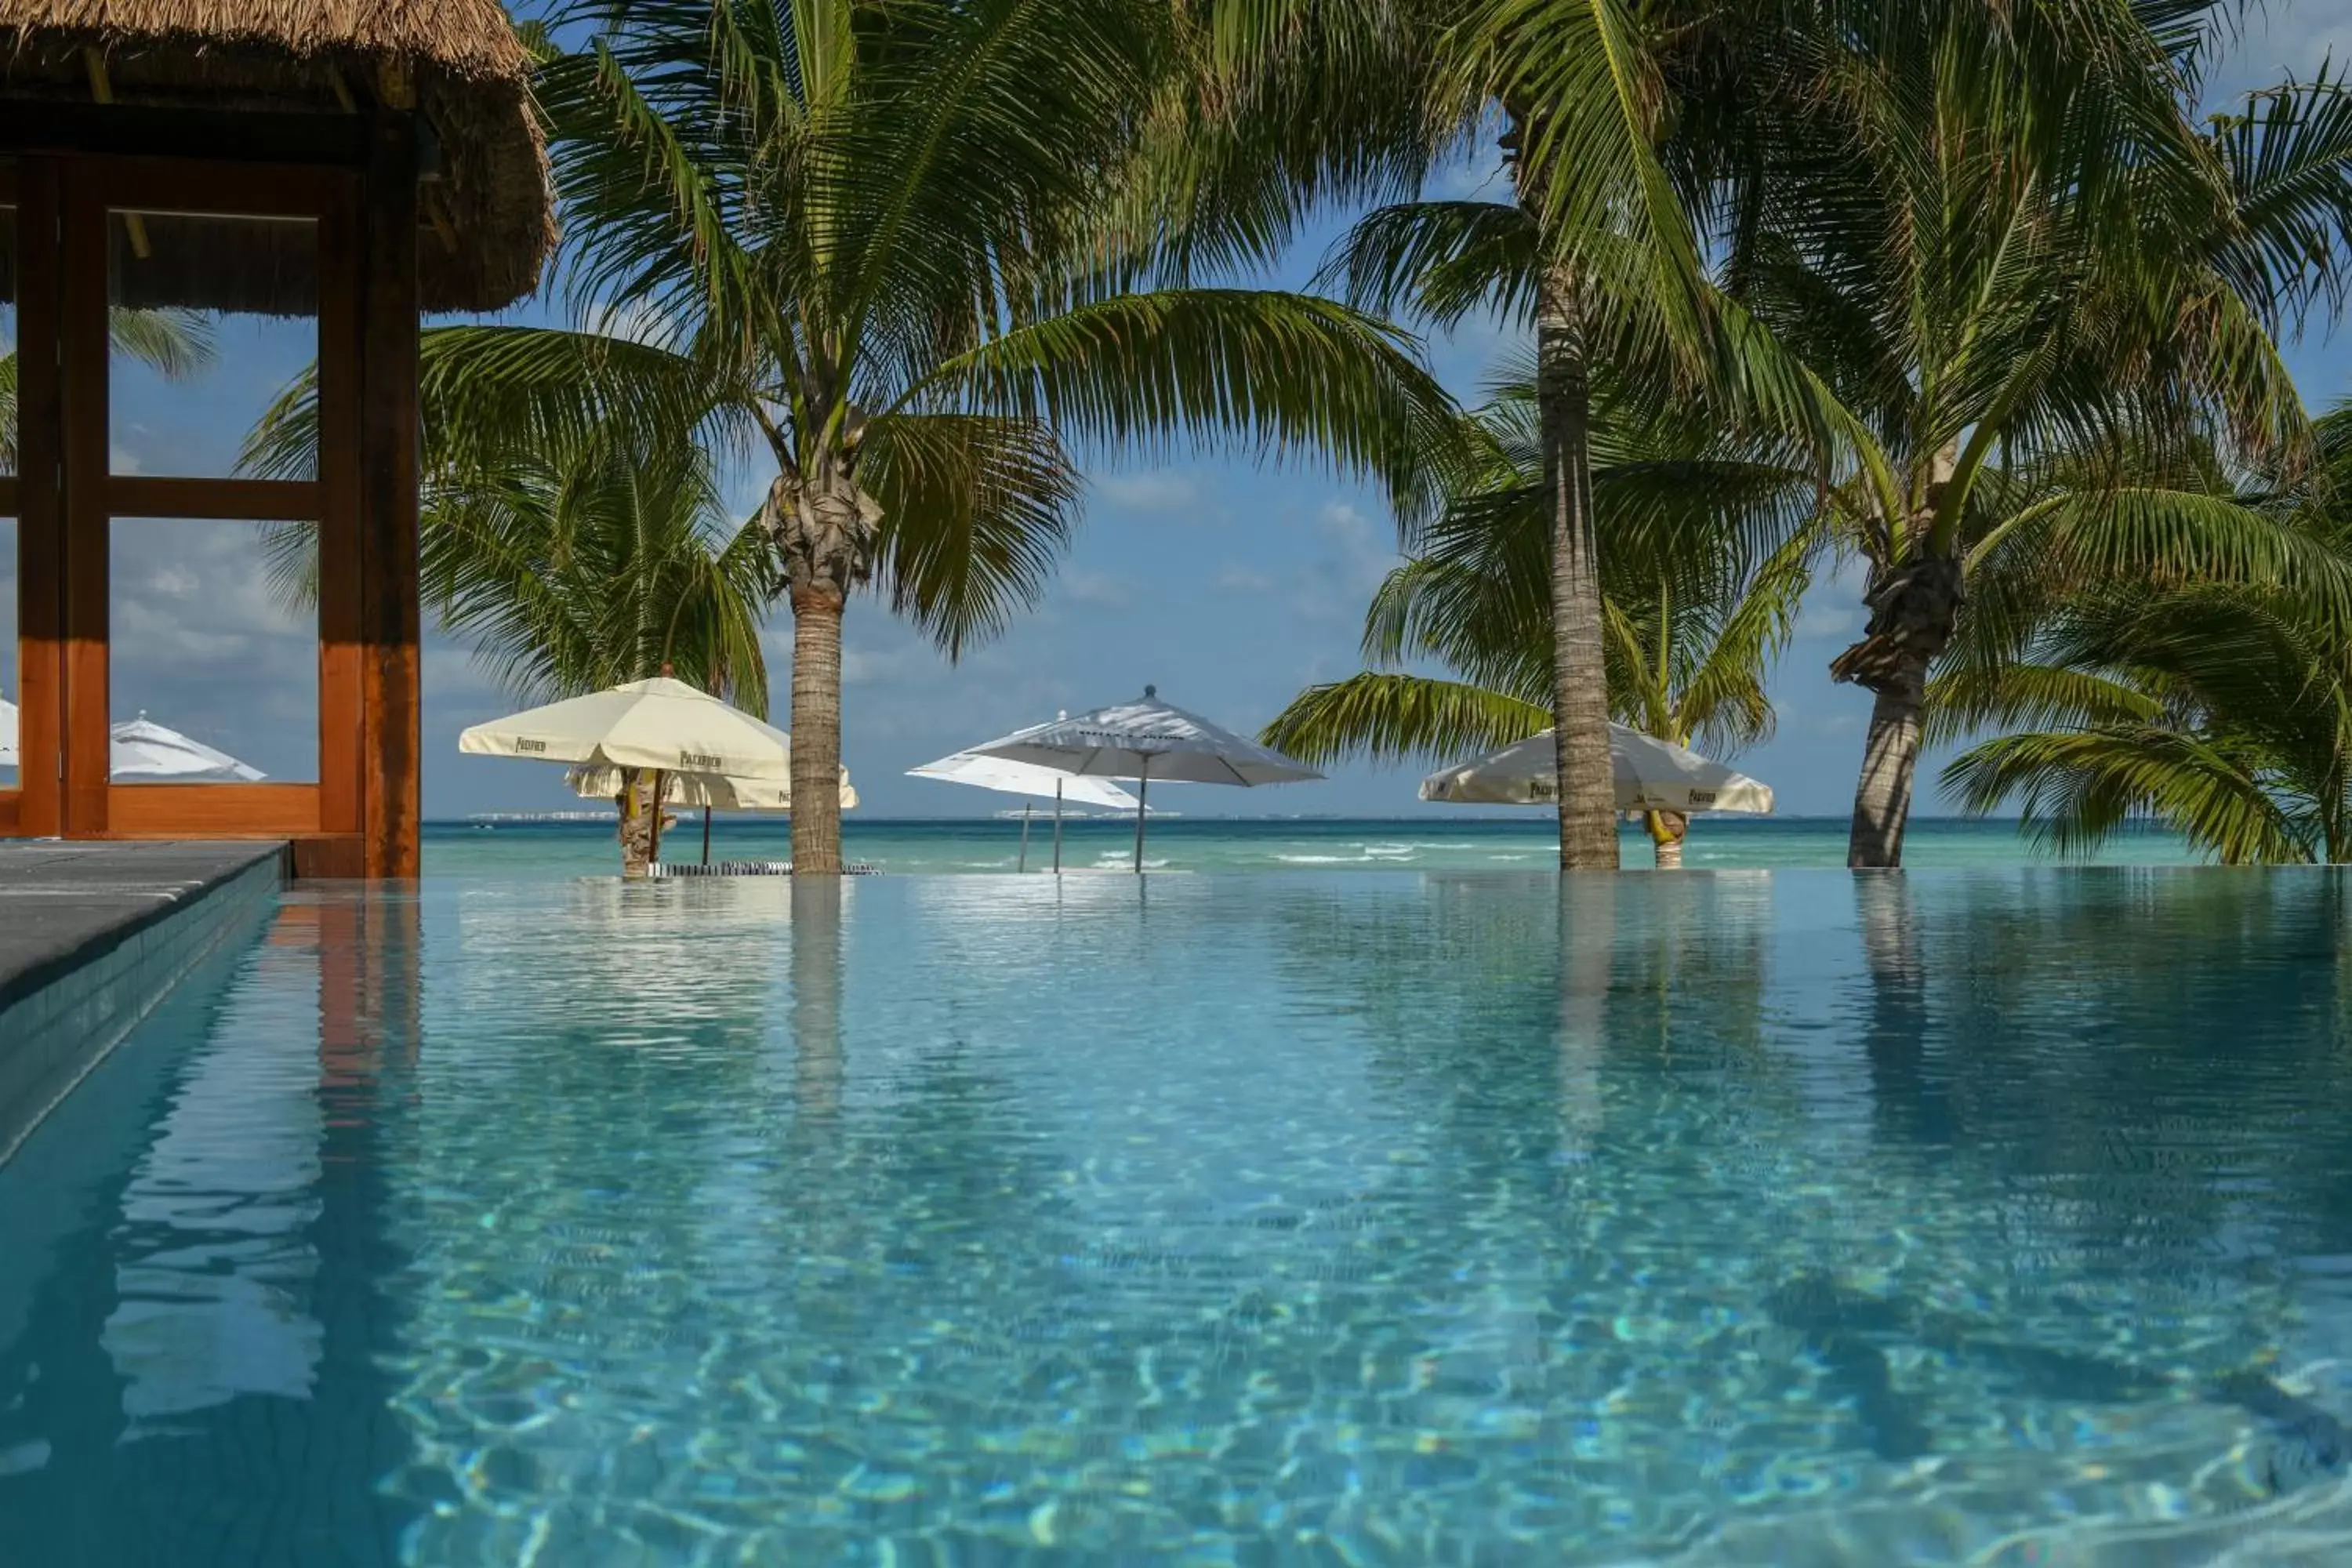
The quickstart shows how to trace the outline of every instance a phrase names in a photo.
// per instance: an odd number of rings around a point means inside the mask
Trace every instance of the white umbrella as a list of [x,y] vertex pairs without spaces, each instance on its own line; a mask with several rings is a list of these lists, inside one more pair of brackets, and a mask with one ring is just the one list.
[[19,716],[16,705],[0,698],[0,765],[14,766],[19,763]]
[[[665,773],[706,773],[789,784],[790,742],[786,733],[699,689],[670,677],[666,665],[663,675],[551,704],[469,728],[459,736],[461,752],[655,771],[656,803],[663,797]],[[661,816],[657,804],[653,819],[653,855],[658,860]]]
[[[1723,764],[1613,722],[1609,730],[1616,810],[1658,810],[1683,813],[1715,811],[1767,814],[1774,810],[1771,788]],[[1419,794],[1422,800],[1464,804],[1550,805],[1557,801],[1557,754],[1551,731],[1547,731],[1478,759],[1437,772],[1422,780]]]
[[[963,751],[909,770],[909,775],[969,785],[999,792],[1054,798],[1054,871],[1060,872],[1063,806],[1066,799],[1122,809],[1138,809],[1136,798],[1107,780],[1074,776],[1048,767]],[[1020,852],[1015,868],[1024,870],[1031,815],[1024,806]]]
[[[665,776],[664,803],[721,811],[757,813],[788,813],[791,809],[790,784],[787,780],[738,778],[721,774],[671,772]],[[565,784],[582,798],[611,800],[622,790],[625,775],[623,769],[583,764],[566,770]],[[855,809],[859,801],[845,767],[840,773],[840,805],[843,809]]]
[[233,757],[173,730],[149,721],[143,710],[135,720],[115,723],[110,731],[110,777],[116,782],[235,783],[261,781],[267,775]]
[[459,737],[462,752],[680,773],[717,773],[746,779],[788,781],[790,769],[789,738],[783,732],[708,693],[664,675],[538,708],[467,729]]
[[1320,773],[1158,699],[1154,687],[1147,686],[1140,700],[1108,707],[1022,731],[972,750],[975,753],[1037,764],[1076,777],[1134,778],[1139,783],[1134,865],[1141,872],[1149,782],[1154,780],[1251,786],[1322,779]]

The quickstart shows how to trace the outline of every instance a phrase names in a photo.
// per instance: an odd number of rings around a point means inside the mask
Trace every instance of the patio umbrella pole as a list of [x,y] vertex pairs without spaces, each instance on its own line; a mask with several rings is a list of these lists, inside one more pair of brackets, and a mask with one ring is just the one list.
[[662,770],[656,770],[654,774],[653,806],[649,856],[649,866],[659,864],[663,813],[663,798],[666,793],[666,775]]
[[1025,872],[1025,858],[1030,837],[1031,822],[1034,808],[1029,804],[1024,802],[1019,856],[1016,864],[1016,872]]
[[1054,818],[1054,837],[1053,870],[1057,877],[1061,872],[1062,826],[1063,815],[1063,785],[1057,778]]
[[1134,873],[1139,876],[1143,870],[1143,854],[1145,839],[1145,818],[1148,804],[1149,755],[1145,754],[1139,770],[1134,856]]
[[702,848],[701,864],[707,867],[710,862],[711,816],[711,807],[706,804],[703,819]]

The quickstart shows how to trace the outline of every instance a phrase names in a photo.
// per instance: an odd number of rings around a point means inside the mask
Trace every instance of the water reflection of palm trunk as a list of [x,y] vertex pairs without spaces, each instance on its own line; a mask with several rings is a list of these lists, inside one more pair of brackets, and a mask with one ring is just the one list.
[[1900,875],[1870,871],[1855,877],[1858,921],[1871,994],[1862,1032],[1875,1113],[1885,1132],[1905,1142],[1937,1148],[1950,1148],[1958,1131],[1948,1069],[1931,1064],[1927,1043],[1930,1018],[1925,967],[1909,882]]
[[835,878],[794,879],[792,887],[791,955],[796,1101],[801,1116],[830,1118],[839,1110],[845,1070],[840,1020],[842,955],[841,926],[845,883]]
[[1563,1141],[1571,1152],[1582,1151],[1601,1124],[1601,1076],[1612,957],[1616,947],[1617,881],[1613,876],[1562,876],[1559,901],[1559,991],[1556,1046]]

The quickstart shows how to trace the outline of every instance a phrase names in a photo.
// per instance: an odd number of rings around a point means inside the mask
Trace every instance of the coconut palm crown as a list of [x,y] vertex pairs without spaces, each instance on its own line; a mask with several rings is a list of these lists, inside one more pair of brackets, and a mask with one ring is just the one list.
[[849,596],[870,585],[954,656],[1041,593],[1079,514],[1083,454],[1157,453],[1183,439],[1221,439],[1268,458],[1304,453],[1412,490],[1427,433],[1450,427],[1450,405],[1403,333],[1347,307],[1304,294],[1154,282],[1150,243],[1114,221],[1143,201],[1136,158],[1181,46],[1175,12],[1114,0],[581,0],[558,14],[569,50],[540,39],[541,79],[567,236],[565,283],[591,330],[464,327],[429,346],[425,395],[453,434],[453,448],[544,440],[596,425],[693,435],[771,473],[758,514],[793,616],[794,861],[803,873],[839,869],[840,626]]

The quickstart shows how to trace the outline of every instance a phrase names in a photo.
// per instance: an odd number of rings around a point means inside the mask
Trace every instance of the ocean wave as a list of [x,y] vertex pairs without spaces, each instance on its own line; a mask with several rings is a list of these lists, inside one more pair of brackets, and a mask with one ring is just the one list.
[[1336,864],[1349,863],[1359,860],[1363,857],[1354,857],[1326,855],[1277,854],[1273,857],[1277,861],[1293,864]]

